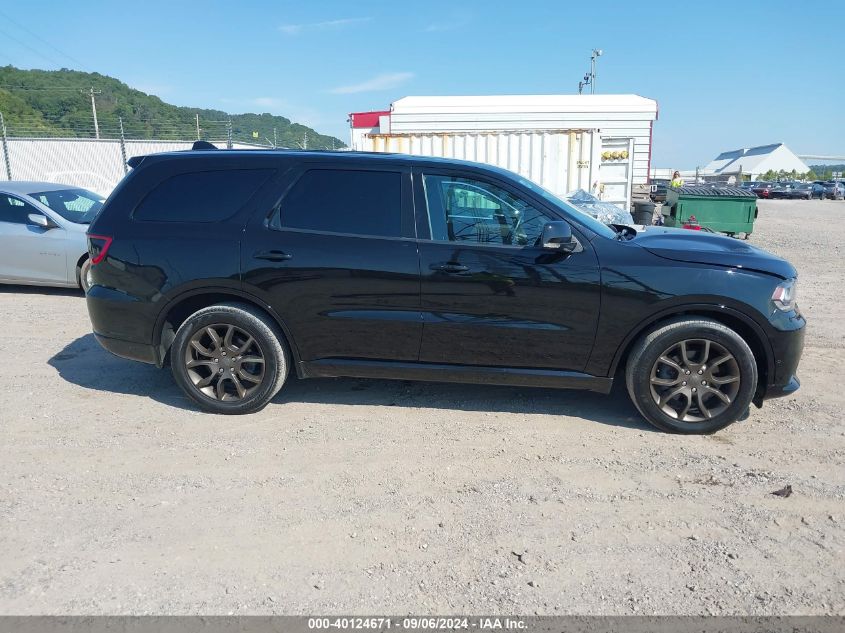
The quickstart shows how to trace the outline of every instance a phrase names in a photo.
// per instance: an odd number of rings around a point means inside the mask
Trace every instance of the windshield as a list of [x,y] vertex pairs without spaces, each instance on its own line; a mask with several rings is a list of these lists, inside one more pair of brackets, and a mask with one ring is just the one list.
[[71,222],[82,224],[90,224],[103,206],[104,198],[97,194],[84,189],[65,189],[27,194],[57,213],[63,218]]
[[563,199],[540,186],[523,178],[519,178],[519,182],[524,186],[540,195],[555,206],[561,208],[570,214],[575,215],[576,219],[588,228],[599,235],[610,238],[616,238],[617,234],[613,229],[597,220]]

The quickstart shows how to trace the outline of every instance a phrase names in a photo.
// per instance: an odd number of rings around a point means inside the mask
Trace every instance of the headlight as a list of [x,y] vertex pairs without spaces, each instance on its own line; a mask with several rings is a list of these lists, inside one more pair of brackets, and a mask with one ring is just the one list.
[[772,295],[772,300],[776,308],[782,311],[790,311],[796,308],[797,279],[791,279],[783,282],[776,287]]

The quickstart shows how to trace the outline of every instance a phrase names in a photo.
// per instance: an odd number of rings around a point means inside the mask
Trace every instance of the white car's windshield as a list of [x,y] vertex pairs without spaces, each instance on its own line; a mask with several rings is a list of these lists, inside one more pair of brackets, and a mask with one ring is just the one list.
[[84,189],[78,188],[76,189],[66,189],[32,193],[27,194],[51,209],[68,221],[81,224],[90,224],[104,204],[104,197]]

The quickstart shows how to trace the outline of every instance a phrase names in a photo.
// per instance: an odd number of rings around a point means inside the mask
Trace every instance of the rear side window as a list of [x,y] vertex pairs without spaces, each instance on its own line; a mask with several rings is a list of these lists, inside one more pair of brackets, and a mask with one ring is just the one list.
[[277,229],[287,228],[364,235],[391,237],[400,237],[402,233],[401,221],[402,217],[401,176],[400,172],[364,171],[320,169],[305,172],[282,200],[279,208],[271,219],[270,228]]
[[133,216],[135,220],[157,222],[186,222],[209,223],[218,222],[234,216],[246,202],[269,177],[274,171],[270,169],[257,169],[253,170],[225,170],[185,173],[174,176],[164,181],[148,194],[134,212]]

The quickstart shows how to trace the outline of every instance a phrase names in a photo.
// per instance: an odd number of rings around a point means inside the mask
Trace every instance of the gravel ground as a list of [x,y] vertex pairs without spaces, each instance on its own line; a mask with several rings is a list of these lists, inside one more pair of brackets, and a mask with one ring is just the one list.
[[[683,437],[659,433],[641,421],[621,390],[609,397],[577,392],[342,379],[294,381],[261,413],[243,417],[219,417],[195,412],[165,371],[109,356],[93,340],[83,298],[77,292],[0,287],[0,348],[10,353],[0,377],[0,614],[236,613],[331,613],[845,614],[845,393],[839,379],[845,369],[842,286],[845,270],[839,227],[845,220],[844,203],[763,201],[753,242],[790,259],[801,273],[799,302],[811,322],[800,373],[804,385],[795,397],[769,402],[746,420],[710,437]],[[787,499],[770,494],[788,483],[795,492]]]

